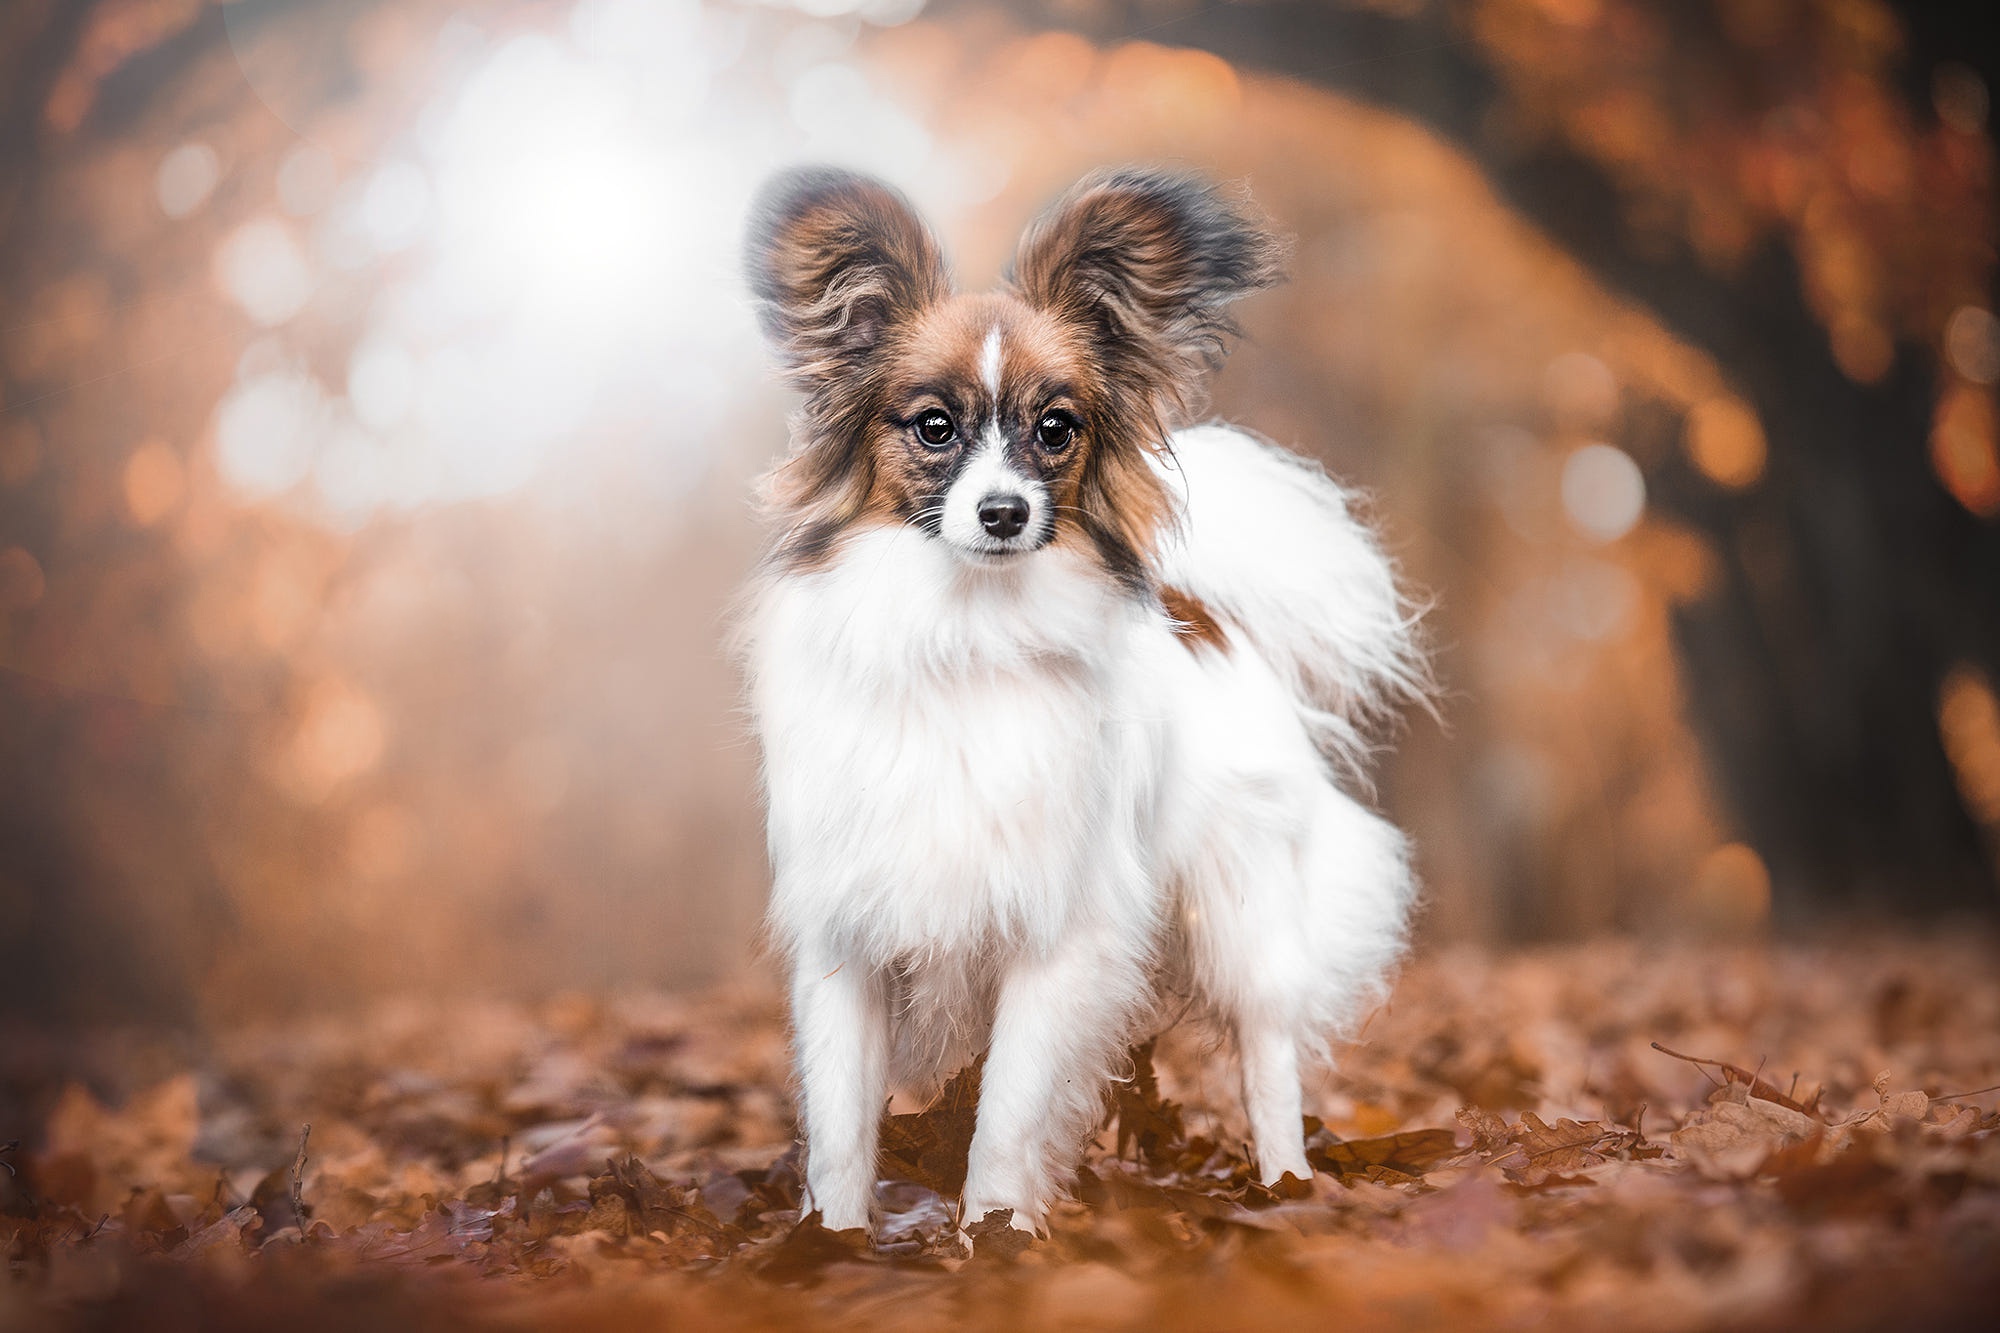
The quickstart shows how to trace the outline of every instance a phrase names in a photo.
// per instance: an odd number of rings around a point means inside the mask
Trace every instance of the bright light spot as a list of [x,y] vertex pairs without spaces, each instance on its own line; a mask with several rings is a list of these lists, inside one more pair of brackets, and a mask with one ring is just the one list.
[[443,348],[424,363],[415,410],[427,447],[437,458],[450,489],[439,498],[464,499],[500,494],[525,484],[533,475],[545,452],[544,443],[576,428],[586,415],[596,385],[585,376],[546,375],[538,349],[529,344],[486,346],[479,357],[461,345]]
[[578,48],[592,58],[613,62],[640,62],[655,70],[663,60],[678,65],[692,65],[702,25],[702,6],[693,0],[584,0],[571,14],[570,30]]
[[1696,923],[1714,932],[1724,934],[1749,934],[1761,928],[1770,914],[1771,886],[1768,870],[1756,851],[1743,843],[1729,843],[1715,849],[1700,863],[1689,897]]
[[682,125],[702,104],[708,92],[712,73],[732,36],[728,18],[740,23],[743,16],[705,9],[693,0],[586,0],[572,14],[570,28],[578,50],[616,73],[630,99],[628,122],[657,130]]
[[[542,37],[523,37],[510,42],[469,82],[436,138],[438,202],[452,276],[473,295],[502,304],[527,304],[579,325],[597,324],[631,307],[637,290],[664,291],[665,267],[686,227],[667,191],[661,157],[631,137],[629,83],[585,64]],[[687,201],[700,211],[712,203],[705,197]]]
[[360,188],[351,187],[341,193],[339,201],[322,213],[314,230],[314,247],[321,261],[335,270],[350,272],[363,268],[378,258],[377,250],[361,216]]
[[793,82],[789,102],[792,117],[798,126],[809,133],[825,131],[831,127],[856,124],[860,121],[872,96],[866,76],[856,66],[843,62],[825,62],[802,71]]
[[410,509],[441,500],[461,498],[450,490],[439,451],[424,447],[422,439],[408,434],[384,439],[350,422],[339,422],[328,432],[313,468],[312,479],[322,505],[337,526],[350,530],[359,528],[382,507]]
[[789,86],[804,72],[824,63],[842,60],[852,49],[855,42],[855,32],[845,25],[821,24],[803,24],[796,26],[776,41],[771,50],[769,59],[772,70],[782,84]]
[[313,689],[287,749],[288,773],[295,796],[311,804],[325,799],[338,786],[369,771],[379,762],[386,745],[386,727],[379,709],[369,697],[340,681],[325,681]]
[[239,381],[218,405],[215,421],[217,461],[224,479],[256,498],[285,492],[304,478],[311,467],[329,414],[320,386],[311,377],[295,371],[278,371]]
[[393,462],[390,452],[377,437],[351,423],[339,423],[328,433],[312,467],[313,485],[338,526],[351,530],[364,524],[392,488]]
[[1949,673],[1940,691],[1939,731],[1968,811],[1982,824],[2000,825],[2000,706],[1989,683],[1977,669],[1962,663]]
[[857,11],[860,17],[872,24],[883,27],[897,26],[912,20],[925,8],[926,0],[862,0]]
[[237,229],[216,250],[215,272],[223,289],[258,324],[269,327],[284,323],[298,313],[312,296],[314,282],[308,264],[286,225],[273,218],[259,218]]
[[2000,418],[1992,391],[1958,383],[1948,390],[1934,412],[1931,436],[1931,460],[1937,476],[1959,503],[1973,513],[1985,518],[2000,513]]
[[820,64],[802,71],[793,82],[788,106],[795,124],[808,135],[815,155],[841,160],[860,168],[894,178],[911,176],[931,154],[929,132],[903,111],[877,96],[860,68],[839,61]]
[[1980,307],[1964,306],[1955,311],[1947,323],[1945,343],[1947,358],[1961,376],[1977,384],[1991,384],[2000,377],[2000,318]]
[[391,253],[408,247],[422,235],[430,206],[430,187],[422,171],[413,164],[399,161],[385,166],[370,179],[362,194],[360,206],[360,221],[380,253]]
[[1607,444],[1593,443],[1575,450],[1564,463],[1560,486],[1564,510],[1574,528],[1583,536],[1600,544],[1615,541],[1630,532],[1642,516],[1645,503],[1645,482],[1637,463],[1621,450]]
[[[754,186],[777,160],[834,159],[968,197],[995,190],[1004,173],[931,158],[929,135],[850,68],[806,89],[836,112],[799,132],[786,123],[784,100],[712,98],[720,78],[771,77],[787,92],[799,68],[824,66],[852,45],[859,23],[760,22],[699,0],[580,0],[564,24],[521,36],[449,23],[435,47],[439,91],[375,168],[350,178],[324,149],[302,144],[281,163],[275,207],[312,220],[310,258],[300,255],[274,214],[217,258],[224,286],[264,324],[280,323],[304,305],[316,274],[355,273],[373,293],[335,392],[311,382],[282,351],[245,358],[216,420],[216,457],[229,483],[257,496],[291,492],[334,527],[356,529],[385,509],[453,503],[521,489],[538,480],[588,481],[590,469],[545,466],[589,450],[618,450],[621,483],[657,497],[681,492],[715,452],[721,414],[759,359],[738,269],[740,216]],[[784,32],[825,36],[808,66],[779,68],[776,49],[751,50],[760,33],[777,47]],[[847,0],[844,9],[884,22],[914,11],[912,0]]]
[[316,144],[303,143],[284,156],[277,174],[276,183],[280,204],[293,216],[307,216],[323,211],[332,200],[337,183],[337,165],[331,153]]
[[159,164],[155,185],[159,205],[168,217],[177,219],[189,215],[205,201],[220,180],[221,164],[217,152],[205,143],[192,142],[178,146],[165,155]]
[[128,516],[140,527],[150,526],[164,517],[180,503],[186,488],[185,471],[179,453],[163,440],[153,439],[141,444],[129,457],[122,476],[123,490]]
[[377,430],[387,430],[399,425],[408,417],[416,395],[417,372],[414,360],[402,346],[386,338],[374,337],[359,343],[350,357],[347,384],[348,395],[356,418],[363,424]]
[[1693,462],[1707,477],[1726,488],[1741,489],[1751,486],[1762,476],[1767,456],[1767,444],[1756,414],[1734,397],[1720,396],[1700,401],[1688,414],[1684,426],[1684,444]]

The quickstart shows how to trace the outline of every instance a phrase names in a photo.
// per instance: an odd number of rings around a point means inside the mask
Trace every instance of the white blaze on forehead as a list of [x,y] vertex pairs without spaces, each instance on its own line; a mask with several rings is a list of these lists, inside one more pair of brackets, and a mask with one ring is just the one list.
[[981,355],[981,370],[983,381],[990,394],[997,400],[1000,392],[1002,337],[1000,327],[996,325],[987,332]]

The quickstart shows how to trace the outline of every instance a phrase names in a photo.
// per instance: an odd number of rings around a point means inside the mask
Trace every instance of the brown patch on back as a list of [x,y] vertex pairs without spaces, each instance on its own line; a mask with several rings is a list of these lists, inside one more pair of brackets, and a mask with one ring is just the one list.
[[1202,601],[1185,591],[1168,585],[1162,585],[1159,590],[1161,602],[1174,623],[1175,632],[1190,651],[1208,648],[1227,654],[1230,646],[1226,629],[1214,616]]

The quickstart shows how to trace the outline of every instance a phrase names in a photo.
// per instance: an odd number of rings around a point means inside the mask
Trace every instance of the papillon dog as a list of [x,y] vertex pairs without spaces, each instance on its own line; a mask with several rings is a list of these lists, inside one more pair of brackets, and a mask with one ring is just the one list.
[[1301,1068],[1385,995],[1415,892],[1405,838],[1342,787],[1359,783],[1369,725],[1427,687],[1425,664],[1394,569],[1342,490],[1316,466],[1236,428],[1189,424],[1234,332],[1229,303],[1279,280],[1286,250],[1242,200],[1191,176],[1132,169],[1085,179],[1028,230],[1000,291],[955,294],[935,238],[899,192],[864,175],[805,168],[770,181],[753,208],[746,262],[763,329],[802,400],[789,453],[764,481],[776,536],[746,596],[742,651],[763,764],[773,882],[767,925],[789,971],[808,1208],[835,1230],[870,1225],[880,1123],[891,1087],[934,1078],[983,1053],[983,1076],[959,1215],[963,1225],[1009,1209],[1014,1227],[1044,1231],[1134,1040],[1174,1011],[1210,1014],[1234,1037],[1256,1166],[1264,1182],[1311,1175],[1303,1146]]

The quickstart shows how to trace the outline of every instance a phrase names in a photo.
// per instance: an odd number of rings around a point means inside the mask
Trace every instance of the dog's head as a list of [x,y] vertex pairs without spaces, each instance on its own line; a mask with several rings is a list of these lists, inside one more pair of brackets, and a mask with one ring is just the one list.
[[1170,502],[1148,457],[1201,406],[1206,375],[1221,362],[1234,327],[1225,309],[1234,299],[1277,281],[1284,249],[1238,200],[1191,176],[1135,170],[1098,175],[1081,182],[1027,230],[1004,288],[987,294],[955,294],[934,237],[901,194],[877,180],[836,170],[808,169],[782,174],[764,188],[753,216],[746,263],[765,332],[806,400],[791,455],[771,479],[770,498],[785,520],[777,558],[796,565],[819,560],[852,526],[872,522],[917,524],[971,563],[1003,563],[1053,543],[1075,542],[1123,579],[1139,581]]

